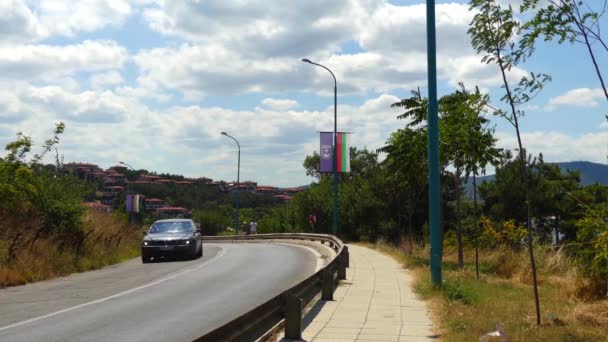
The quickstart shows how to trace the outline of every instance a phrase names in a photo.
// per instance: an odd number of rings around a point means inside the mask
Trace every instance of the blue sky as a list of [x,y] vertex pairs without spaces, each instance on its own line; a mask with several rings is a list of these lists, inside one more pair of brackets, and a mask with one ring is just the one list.
[[[236,176],[236,148],[234,142],[220,135],[221,130],[229,132],[242,143],[242,178],[267,185],[294,186],[309,183],[301,164],[306,155],[318,149],[318,131],[333,129],[333,81],[326,71],[300,62],[304,56],[331,67],[338,79],[338,123],[341,130],[353,131],[353,145],[375,149],[381,147],[391,133],[405,124],[394,118],[400,113],[389,106],[418,86],[426,92],[426,62],[424,1],[349,0],[276,2],[270,7],[268,1],[232,1],[90,0],[75,2],[64,0],[10,0],[0,3],[0,144],[7,144],[19,130],[31,135],[38,144],[48,137],[55,122],[66,122],[66,131],[59,149],[65,161],[93,162],[107,168],[123,160],[138,168],[232,181]],[[606,163],[608,136],[603,121],[608,108],[583,45],[541,43],[533,57],[513,73],[513,77],[532,71],[549,73],[554,80],[529,104],[522,122],[525,146],[533,153],[543,152],[547,161],[587,160]],[[496,106],[501,96],[498,69],[483,64],[471,49],[466,31],[472,15],[464,1],[437,1],[438,70],[440,95],[448,93],[461,81],[471,88],[477,85],[489,93]],[[493,118],[500,147],[515,148],[514,131],[504,120]],[[598,49],[601,65],[608,65],[608,54]],[[518,0],[500,0],[515,4]]]

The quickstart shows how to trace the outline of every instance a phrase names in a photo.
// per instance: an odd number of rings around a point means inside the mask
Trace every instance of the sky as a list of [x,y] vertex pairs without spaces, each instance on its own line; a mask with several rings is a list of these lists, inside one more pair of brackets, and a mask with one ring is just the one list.
[[[349,0],[250,0],[104,0],[1,0],[0,5],[0,146],[15,140],[17,131],[31,136],[38,147],[49,138],[56,123],[64,121],[66,128],[57,151],[65,162],[91,162],[106,168],[123,161],[138,169],[231,181],[236,179],[237,147],[234,141],[220,134],[223,130],[238,139],[241,147],[240,179],[282,187],[310,184],[302,165],[304,158],[319,149],[318,132],[333,130],[333,80],[326,70],[301,62],[304,57],[327,66],[335,73],[338,85],[338,131],[352,131],[352,145],[373,150],[383,146],[390,134],[406,124],[395,118],[401,111],[389,107],[418,87],[427,94],[425,1]],[[584,160],[607,163],[608,129],[604,115],[608,114],[608,107],[584,46],[576,44],[541,43],[533,57],[510,73],[514,79],[532,71],[548,73],[553,79],[527,107],[521,122],[524,144],[532,154],[542,153],[548,162]],[[439,96],[452,92],[460,81],[470,88],[477,86],[490,94],[493,106],[501,106],[500,76],[497,67],[481,63],[481,57],[472,50],[467,31],[473,15],[465,1],[436,1]],[[516,148],[514,129],[501,118],[491,117],[500,148]],[[603,51],[598,64],[608,66],[608,55]],[[607,29],[608,18],[600,23]],[[499,0],[504,3],[518,0]]]

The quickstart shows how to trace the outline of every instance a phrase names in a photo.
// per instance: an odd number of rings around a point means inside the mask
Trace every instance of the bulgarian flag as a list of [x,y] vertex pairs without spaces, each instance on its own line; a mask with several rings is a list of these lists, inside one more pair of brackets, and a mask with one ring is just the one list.
[[337,172],[350,172],[350,133],[342,132],[337,132]]

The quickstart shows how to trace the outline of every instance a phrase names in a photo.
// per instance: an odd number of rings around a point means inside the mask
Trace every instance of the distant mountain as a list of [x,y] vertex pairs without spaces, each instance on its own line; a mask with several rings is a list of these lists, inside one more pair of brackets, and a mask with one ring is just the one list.
[[563,162],[557,163],[563,171],[561,172],[566,172],[567,170],[576,171],[580,171],[581,175],[581,185],[589,185],[597,183],[601,184],[608,185],[608,165],[584,161],[575,161],[573,162]]
[[[568,162],[548,163],[551,164],[558,164],[563,172],[572,171],[579,171],[581,176],[581,184],[585,186],[595,184],[601,184],[608,185],[608,165],[584,161],[576,161],[572,162]],[[488,175],[486,176],[481,176],[477,178],[477,183],[478,185],[485,181],[492,182],[496,176],[492,175]],[[465,184],[466,191],[468,196],[472,196],[472,179],[470,179],[468,184]]]

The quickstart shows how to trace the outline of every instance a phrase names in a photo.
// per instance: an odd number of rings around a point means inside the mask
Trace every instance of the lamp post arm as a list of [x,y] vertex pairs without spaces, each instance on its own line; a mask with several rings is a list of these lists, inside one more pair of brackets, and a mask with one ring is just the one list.
[[334,80],[335,86],[336,89],[337,87],[337,82],[336,78],[334,74],[330,69],[325,66],[321,64],[316,63],[311,61],[307,62],[310,64],[312,64],[321,67],[327,70],[332,76]]

